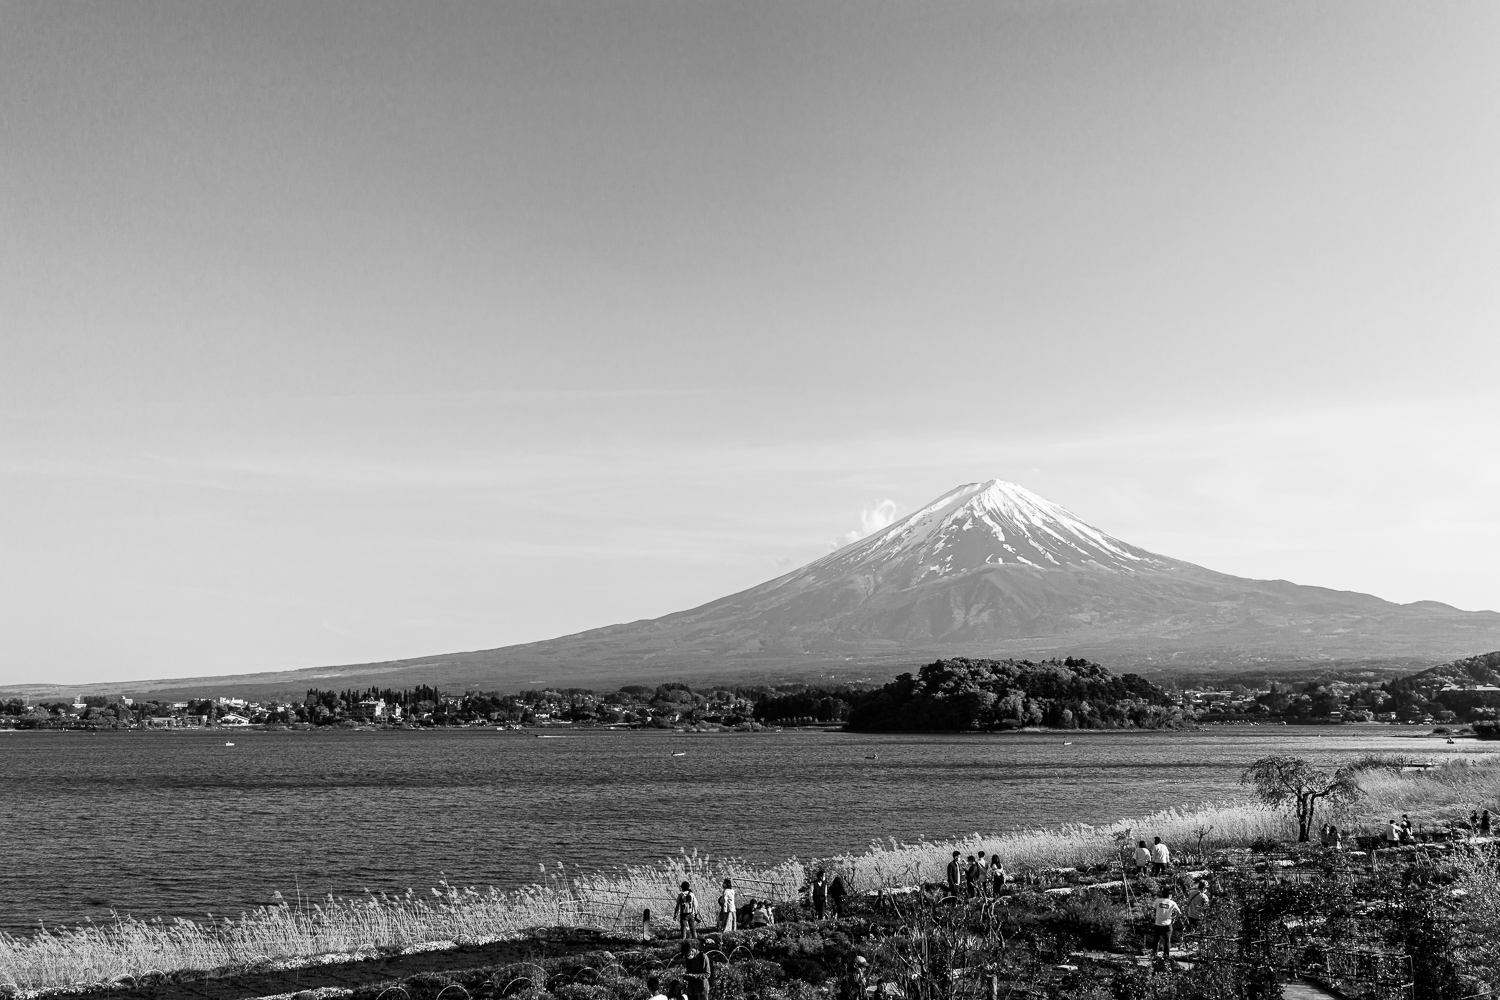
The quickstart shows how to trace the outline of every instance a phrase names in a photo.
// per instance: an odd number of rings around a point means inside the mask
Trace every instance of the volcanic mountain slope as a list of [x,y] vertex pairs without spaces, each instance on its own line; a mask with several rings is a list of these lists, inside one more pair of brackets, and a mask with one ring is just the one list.
[[1231,576],[1156,554],[1110,536],[1061,507],[1011,483],[992,481],[961,486],[894,524],[780,578],[691,610],[525,645],[383,663],[314,668],[284,673],[129,685],[129,691],[185,691],[231,686],[250,692],[300,692],[311,686],[435,684],[446,689],[505,689],[542,684],[597,686],[674,677],[722,677],[728,674],[799,676],[815,671],[882,673],[953,655],[1041,657],[1072,654],[1143,672],[1190,670],[1197,674],[1342,661],[1351,666],[1376,660],[1410,669],[1500,647],[1500,613],[1467,612],[1434,602],[1399,605],[1365,594]]
[[859,659],[881,661],[956,654],[1035,655],[1068,652],[1139,666],[1400,657],[1443,658],[1500,645],[1500,613],[1462,611],[1432,601],[1400,606],[1369,595],[1230,576],[1153,553],[1110,536],[1067,510],[1019,486],[998,480],[961,486],[895,523],[783,577],[689,611],[506,650],[518,657],[564,651],[580,660],[607,659],[638,663],[731,660]]

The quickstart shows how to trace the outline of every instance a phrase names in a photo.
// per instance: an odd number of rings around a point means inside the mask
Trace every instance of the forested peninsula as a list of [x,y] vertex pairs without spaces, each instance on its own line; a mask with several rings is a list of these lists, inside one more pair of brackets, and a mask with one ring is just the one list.
[[1012,729],[1030,726],[1096,729],[1176,727],[1186,721],[1177,700],[1136,674],[1116,675],[1096,662],[1071,657],[1043,661],[954,658],[938,660],[921,668],[916,676],[906,673],[853,703],[848,720],[849,729],[867,731],[948,731]]

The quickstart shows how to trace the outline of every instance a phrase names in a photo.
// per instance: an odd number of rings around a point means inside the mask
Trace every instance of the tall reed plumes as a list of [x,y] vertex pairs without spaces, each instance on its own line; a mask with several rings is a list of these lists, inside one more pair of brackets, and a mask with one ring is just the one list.
[[453,886],[445,882],[425,893],[377,894],[258,907],[232,919],[197,921],[118,917],[110,922],[42,932],[25,938],[0,934],[0,983],[29,990],[107,983],[124,978],[176,971],[268,967],[308,960],[333,961],[391,950],[409,950],[502,940],[539,927],[580,924],[623,929],[639,927],[643,910],[650,909],[659,919],[670,915],[678,885],[687,880],[703,894],[729,876],[745,882],[751,895],[793,900],[807,876],[802,865],[794,859],[769,868],[691,853],[650,865],[569,877],[563,868],[539,872],[539,883],[514,891]]
[[982,851],[999,857],[1008,870],[1079,867],[1115,862],[1120,856],[1120,844],[1159,836],[1180,854],[1185,849],[1199,847],[1198,830],[1206,830],[1202,843],[1203,850],[1247,845],[1262,837],[1282,839],[1296,834],[1286,815],[1254,803],[1226,802],[1192,809],[1176,808],[1105,825],[1069,824],[1054,830],[1021,832],[987,836],[977,834],[961,840],[904,844],[894,840],[873,844],[864,854],[839,856],[831,861],[862,891],[921,881],[941,881],[954,849],[964,856]]

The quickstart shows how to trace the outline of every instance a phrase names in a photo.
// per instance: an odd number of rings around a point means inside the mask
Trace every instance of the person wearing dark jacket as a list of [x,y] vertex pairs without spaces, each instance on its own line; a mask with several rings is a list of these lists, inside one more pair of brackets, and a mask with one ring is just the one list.
[[811,889],[811,898],[814,914],[816,920],[824,920],[828,893],[828,886],[825,880],[826,876],[823,871],[819,871]]
[[686,995],[689,1000],[708,1000],[713,972],[713,964],[708,955],[699,950],[696,940],[683,941],[682,949],[686,978]]
[[848,892],[847,887],[841,875],[836,875],[828,889],[828,898],[832,905],[834,919],[843,918],[845,902]]
[[955,850],[952,854],[952,858],[947,867],[946,873],[947,877],[948,895],[955,898],[959,897],[960,885],[960,852]]

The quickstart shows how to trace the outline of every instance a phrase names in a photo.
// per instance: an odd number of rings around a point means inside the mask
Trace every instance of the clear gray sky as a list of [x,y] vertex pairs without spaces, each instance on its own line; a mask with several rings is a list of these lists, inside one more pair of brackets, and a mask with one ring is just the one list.
[[0,684],[282,669],[497,646],[678,610],[763,581],[963,482],[998,477],[1022,483],[1130,542],[1227,572],[1500,609],[1500,422],[1494,402],[1500,322],[1500,4],[1468,3],[785,2],[161,4],[10,1],[0,11]]

